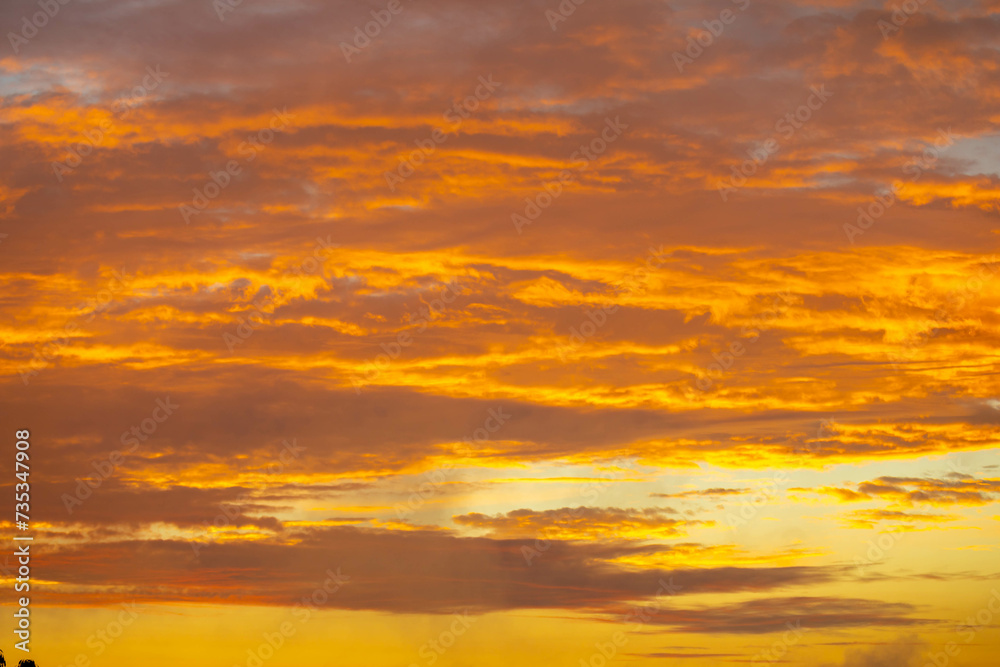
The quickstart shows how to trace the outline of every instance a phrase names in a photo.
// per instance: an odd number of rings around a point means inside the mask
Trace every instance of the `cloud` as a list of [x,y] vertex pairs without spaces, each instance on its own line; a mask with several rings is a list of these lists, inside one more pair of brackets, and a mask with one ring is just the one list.
[[898,522],[903,530],[916,530],[915,525],[953,521],[960,517],[953,515],[928,514],[886,510],[858,510],[847,514],[847,524],[854,528],[871,529],[881,522]]
[[124,598],[145,602],[210,602],[232,604],[289,605],[310,592],[328,568],[351,579],[328,603],[331,608],[409,613],[446,613],[468,609],[476,613],[516,609],[565,609],[619,620],[637,602],[653,603],[664,579],[676,583],[679,597],[709,593],[771,594],[768,598],[720,605],[651,607],[652,623],[694,633],[768,633],[783,625],[774,619],[796,614],[813,627],[853,627],[914,625],[927,622],[915,616],[910,605],[869,600],[813,597],[772,597],[778,590],[837,580],[840,570],[826,567],[798,567],[639,569],[614,565],[613,560],[645,550],[641,547],[555,540],[528,565],[522,551],[537,546],[536,540],[461,538],[433,531],[406,532],[340,527],[293,528],[288,538],[202,543],[196,551],[188,542],[169,540],[109,540],[45,551],[48,585],[37,593],[38,603],[64,606],[112,604]]
[[921,625],[932,621],[906,616],[914,611],[913,607],[861,599],[814,597],[769,597],[740,603],[716,605],[710,608],[653,610],[651,624],[673,626],[684,632],[755,634],[786,631],[790,622],[797,628],[808,629],[856,627],[865,623],[867,619],[879,618],[875,623],[886,626]]
[[[846,515],[856,528],[946,526],[956,512],[997,502],[1000,480],[986,475],[909,476],[917,457],[995,450],[998,415],[993,367],[1000,340],[1000,270],[993,256],[1000,171],[995,157],[999,16],[976,4],[921,9],[889,40],[877,28],[887,8],[842,1],[757,2],[683,73],[671,63],[716,11],[703,3],[587,2],[553,31],[538,0],[412,2],[349,63],[339,45],[371,19],[371,7],[344,0],[240,4],[220,22],[208,0],[109,1],[64,6],[23,48],[0,57],[0,288],[0,388],[7,417],[45,434],[31,508],[45,539],[39,604],[103,605],[118,597],[162,602],[291,605],[333,566],[354,578],[331,603],[344,609],[433,614],[457,610],[564,609],[612,620],[629,602],[649,600],[664,575],[683,579],[691,604],[664,611],[658,623],[687,632],[764,634],[789,610],[822,628],[918,625],[915,603],[791,594],[787,589],[843,582],[837,567],[747,567],[817,553],[811,545],[670,544],[712,520],[648,505],[650,497],[709,501],[746,492],[735,471],[798,470],[821,500],[886,505]],[[644,477],[599,507],[566,507],[559,482],[514,498],[491,482],[512,467],[542,468],[534,478]],[[181,406],[70,514],[62,501],[124,449],[123,438],[167,395]],[[827,467],[892,462],[902,472],[838,486]],[[812,529],[794,506],[779,509],[775,534],[793,538]],[[0,2],[0,24],[16,30],[37,1]],[[426,491],[415,517],[391,521],[384,510]],[[273,475],[284,438],[296,438],[307,450]],[[598,155],[585,159],[609,122],[629,126]],[[648,565],[700,557],[725,565],[672,571]],[[551,198],[519,235],[511,216]],[[523,554],[542,535],[551,545],[528,565]],[[149,67],[169,75],[139,97]],[[501,83],[486,99],[474,98],[483,76]],[[275,109],[288,116],[288,128],[266,135]],[[412,176],[391,185],[385,177],[418,160]],[[200,198],[208,204],[186,222],[178,210]],[[691,476],[672,487],[644,483],[683,472]],[[500,428],[486,429],[491,409],[512,415]],[[421,477],[439,469],[456,473],[444,486]],[[806,106],[816,88],[832,93],[819,109]],[[115,113],[124,95],[134,102],[127,116]],[[203,532],[222,513],[226,530]],[[717,593],[767,599],[696,598]],[[724,471],[705,484],[705,465]],[[755,161],[770,139],[779,149]]]
[[454,516],[453,521],[459,525],[488,530],[490,535],[496,537],[522,537],[542,536],[546,539],[584,540],[659,539],[684,536],[686,528],[699,525],[711,525],[715,522],[686,520],[674,518],[678,511],[667,508],[654,508],[634,509],[582,507],[538,511],[520,509],[493,516],[475,513]]
[[683,498],[695,496],[717,497],[722,496],[738,495],[745,494],[751,490],[747,488],[725,488],[717,487],[708,489],[688,491],[670,494],[660,493],[651,493],[650,497],[675,498]]
[[[953,472],[941,479],[884,476],[857,484],[857,490],[839,487],[822,487],[811,491],[834,496],[843,502],[855,502],[879,499],[892,501],[908,506],[923,504],[939,506],[979,506],[993,503],[1000,495],[1000,479],[980,478],[961,473]],[[795,488],[796,491],[810,491],[810,489]]]
[[48,578],[59,585],[45,588],[38,601],[52,604],[113,603],[115,596],[129,594],[146,601],[227,601],[232,604],[291,604],[325,568],[340,568],[355,581],[334,602],[339,608],[434,613],[470,608],[481,611],[524,608],[610,609],[629,600],[654,597],[661,578],[672,576],[688,593],[768,591],[780,587],[827,581],[839,576],[836,569],[802,567],[718,568],[666,570],[629,568],[612,563],[615,559],[662,548],[588,542],[554,541],[528,562],[524,553],[536,547],[536,539],[463,538],[435,531],[402,531],[341,527],[298,527],[274,538],[194,543],[169,539],[121,540],[116,538],[53,549],[45,554]]
[[843,661],[839,667],[917,667],[921,664],[921,660],[926,644],[915,635],[901,636],[887,645],[867,648],[852,648],[847,650]]

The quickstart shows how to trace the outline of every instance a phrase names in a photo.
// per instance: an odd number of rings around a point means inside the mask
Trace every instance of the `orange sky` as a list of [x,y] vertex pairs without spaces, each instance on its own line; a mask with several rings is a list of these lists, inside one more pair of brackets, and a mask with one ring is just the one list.
[[[10,1],[0,6],[0,152],[0,366],[4,433],[32,430],[33,654],[39,667],[165,667],[178,661],[206,667],[588,665],[622,664],[994,667],[999,653],[1000,355],[1000,3],[957,0],[893,3],[840,1],[469,0],[93,0]],[[8,613],[1,648],[17,664]]]

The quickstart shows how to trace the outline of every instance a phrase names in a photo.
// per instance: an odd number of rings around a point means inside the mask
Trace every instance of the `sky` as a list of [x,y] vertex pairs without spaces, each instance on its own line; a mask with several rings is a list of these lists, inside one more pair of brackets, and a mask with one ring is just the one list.
[[[4,455],[13,473],[15,431],[30,430],[31,656],[16,649],[12,612],[0,620],[6,659],[33,658],[39,667],[265,667],[489,667],[509,664],[872,667],[993,667],[1000,652],[1000,461],[1000,258],[1000,1],[512,0],[10,0],[0,5],[0,377]],[[15,609],[14,546],[0,556],[5,599]],[[1,494],[13,504],[16,480],[7,472]]]

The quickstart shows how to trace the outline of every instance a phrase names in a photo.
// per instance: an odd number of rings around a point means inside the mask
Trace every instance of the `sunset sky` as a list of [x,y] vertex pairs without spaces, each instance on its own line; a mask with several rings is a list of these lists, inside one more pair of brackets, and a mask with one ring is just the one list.
[[[15,429],[31,429],[32,653],[39,667],[400,667],[800,665],[814,667],[996,667],[1000,653],[1000,49],[1000,0],[711,0],[7,0],[0,5],[0,313],[4,470],[13,470]],[[13,537],[14,475],[3,479],[4,533]],[[7,612],[0,623],[8,665],[21,659]],[[13,572],[5,568],[3,587],[13,610]]]

